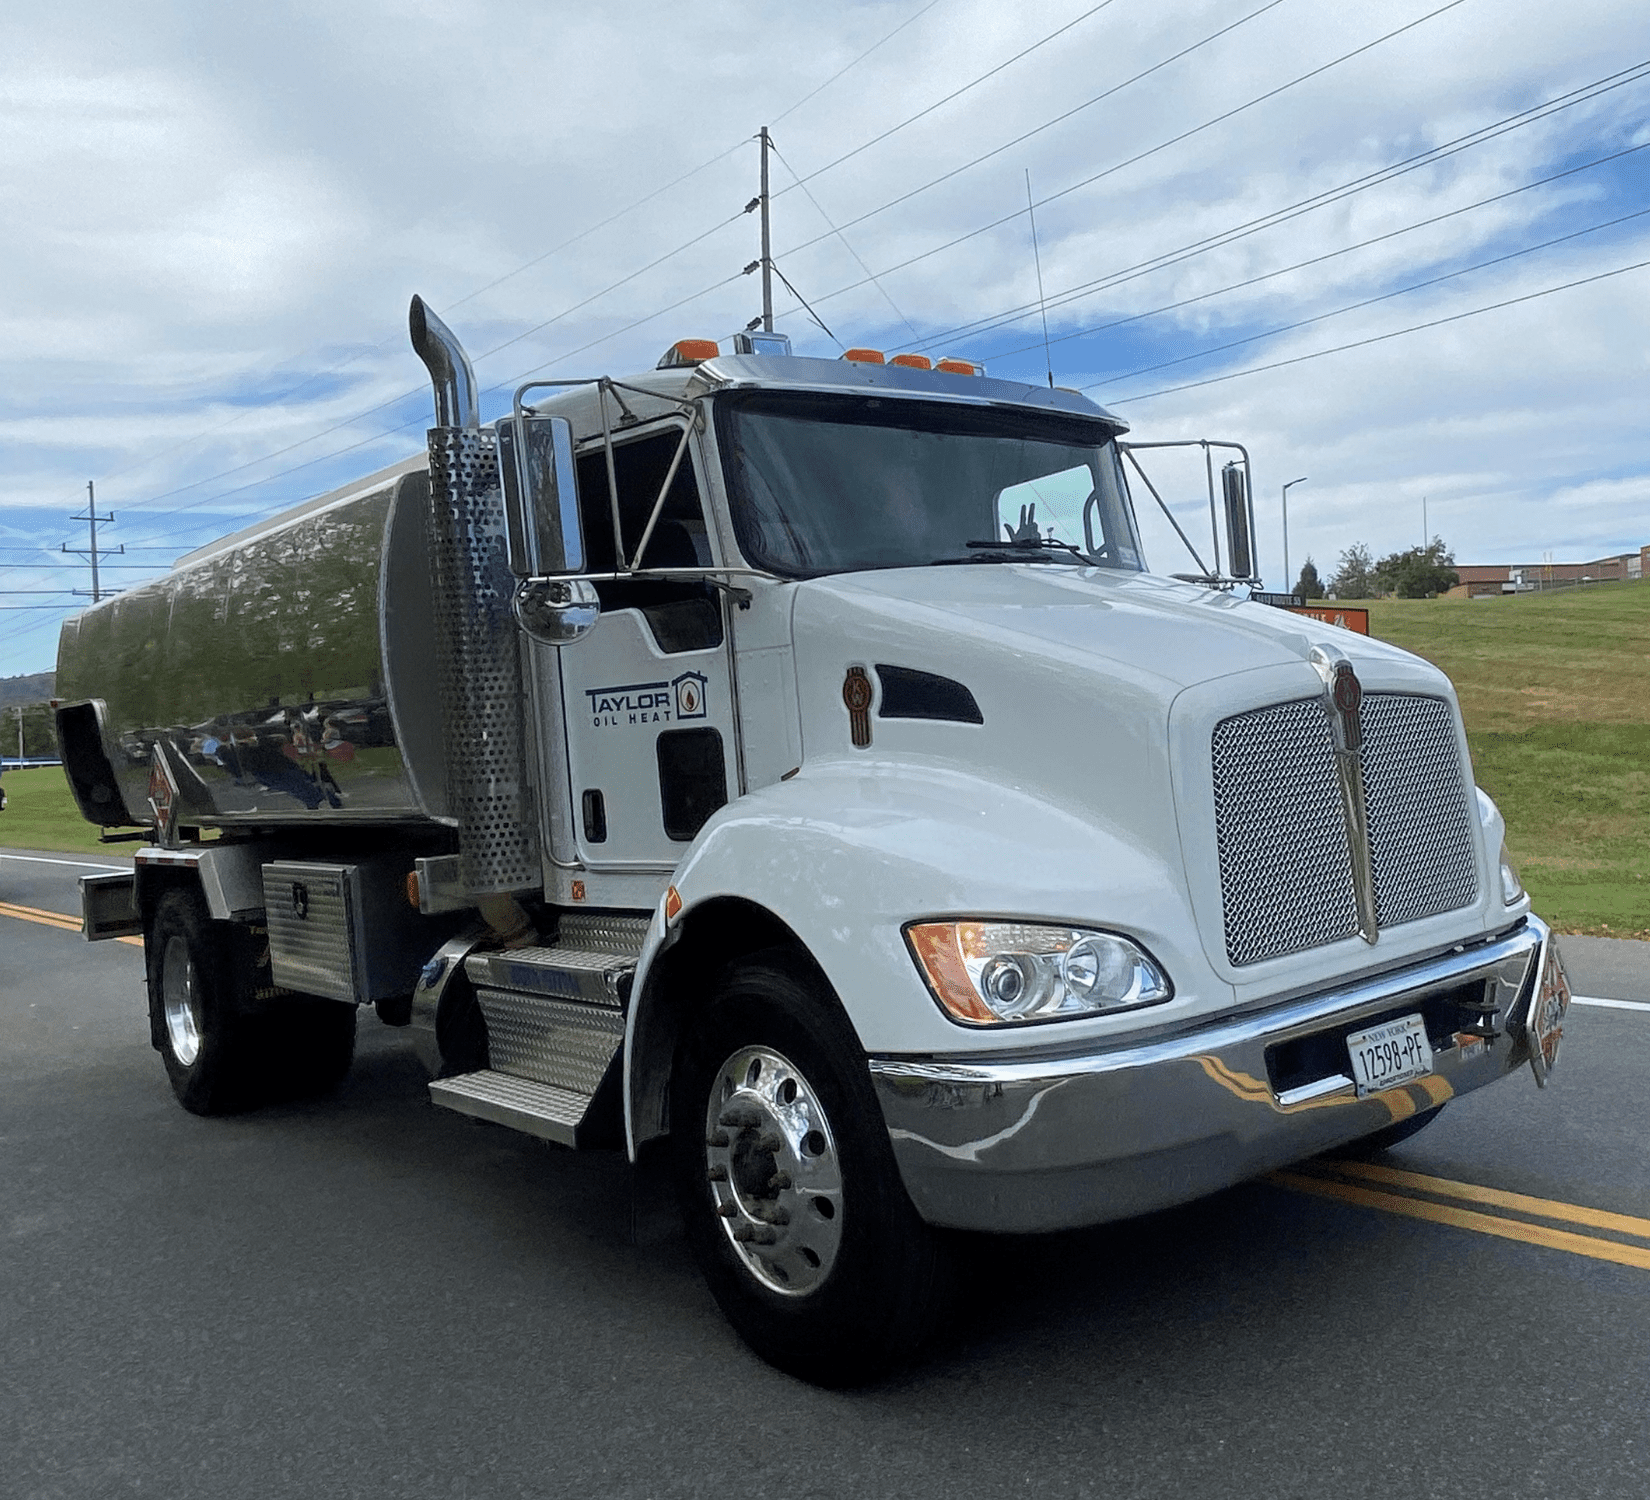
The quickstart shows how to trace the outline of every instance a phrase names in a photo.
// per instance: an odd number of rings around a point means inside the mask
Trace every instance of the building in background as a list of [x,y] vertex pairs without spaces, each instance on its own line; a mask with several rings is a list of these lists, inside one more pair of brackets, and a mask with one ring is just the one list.
[[1447,592],[1449,597],[1470,597],[1505,594],[1575,586],[1591,582],[1638,581],[1650,575],[1650,545],[1636,551],[1613,555],[1587,562],[1573,563],[1548,562],[1494,565],[1455,564],[1459,582]]

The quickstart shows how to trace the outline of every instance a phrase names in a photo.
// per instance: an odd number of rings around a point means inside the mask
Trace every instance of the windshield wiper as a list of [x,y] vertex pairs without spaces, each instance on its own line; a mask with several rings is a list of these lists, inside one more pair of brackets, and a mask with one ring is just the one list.
[[1093,565],[1092,560],[1073,544],[1050,538],[1040,538],[1034,541],[968,540],[964,544],[974,555],[966,557],[941,558],[932,560],[933,565],[956,564],[972,562],[1045,562],[1057,560],[1050,553],[1067,553],[1084,565]]

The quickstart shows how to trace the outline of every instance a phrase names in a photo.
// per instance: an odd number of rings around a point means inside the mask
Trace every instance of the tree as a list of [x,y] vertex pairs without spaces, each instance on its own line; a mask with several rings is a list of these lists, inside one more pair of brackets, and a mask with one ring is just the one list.
[[1384,557],[1373,567],[1372,580],[1378,590],[1405,598],[1425,598],[1444,593],[1459,582],[1458,574],[1452,566],[1454,559],[1441,538],[1435,536],[1426,547],[1410,549]]
[[1345,549],[1340,555],[1336,572],[1330,581],[1331,590],[1338,599],[1369,598],[1374,591],[1372,554],[1366,544],[1359,542]]
[[1311,599],[1324,597],[1324,587],[1312,558],[1308,555],[1293,590],[1295,594]]

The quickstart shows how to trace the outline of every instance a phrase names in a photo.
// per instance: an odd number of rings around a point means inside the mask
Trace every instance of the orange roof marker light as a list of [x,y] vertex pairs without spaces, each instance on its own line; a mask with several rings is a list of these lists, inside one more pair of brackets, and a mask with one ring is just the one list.
[[901,353],[893,356],[889,361],[889,365],[924,370],[929,370],[933,368],[933,364],[928,356],[914,353]]
[[843,360],[881,365],[886,363],[884,354],[878,350],[867,348],[856,347],[845,350],[841,356]]
[[719,355],[719,345],[715,339],[681,339],[668,348],[658,362],[656,368],[660,370],[696,366]]
[[985,368],[983,364],[953,357],[943,357],[937,361],[937,369],[947,373],[976,376],[984,376]]

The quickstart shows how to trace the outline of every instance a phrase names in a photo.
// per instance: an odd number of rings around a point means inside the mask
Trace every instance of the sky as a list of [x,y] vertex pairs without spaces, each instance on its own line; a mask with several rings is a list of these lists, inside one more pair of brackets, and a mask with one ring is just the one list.
[[[1261,571],[1282,589],[1309,554],[1325,574],[1353,542],[1382,555],[1440,535],[1460,562],[1587,561],[1650,541],[1650,8],[1635,0],[1573,0],[1561,14],[1529,0],[844,0],[499,4],[493,0],[123,4],[64,0],[11,16],[0,66],[0,261],[0,676],[50,669],[60,620],[88,600],[86,503],[94,480],[106,587],[130,587],[194,546],[417,451],[431,418],[429,386],[404,332],[412,293],[439,311],[471,351],[491,418],[523,377],[637,373],[679,337],[729,337],[757,313],[757,130],[771,127],[776,314],[798,353],[834,357],[847,344],[980,358],[993,375],[1082,388],[1149,442],[1208,437],[1242,442],[1252,455]],[[1202,456],[1142,455],[1194,542],[1208,539]],[[1148,562],[1163,573],[1190,566],[1163,526],[1147,517]],[[1289,573],[1284,577],[1280,486],[1301,477],[1288,496]]]

